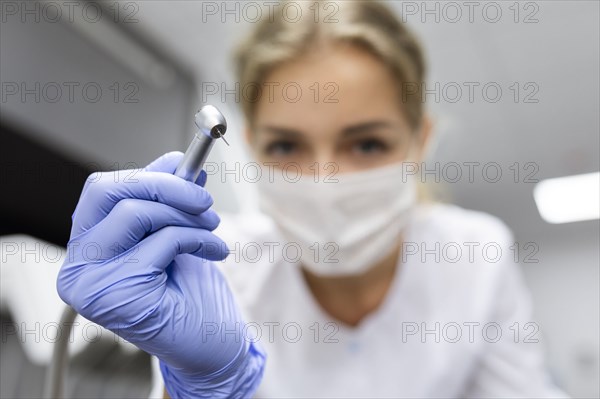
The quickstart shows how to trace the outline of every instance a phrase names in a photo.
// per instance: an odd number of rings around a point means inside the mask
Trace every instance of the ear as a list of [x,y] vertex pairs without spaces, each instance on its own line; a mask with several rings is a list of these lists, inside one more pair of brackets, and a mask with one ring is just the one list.
[[248,147],[251,147],[252,143],[251,144],[252,133],[248,123],[244,123],[243,132],[243,137]]
[[428,151],[430,145],[432,140],[432,133],[434,125],[433,119],[429,114],[425,114],[423,117],[420,129],[418,133],[418,147],[419,145],[418,153],[419,159],[423,160]]

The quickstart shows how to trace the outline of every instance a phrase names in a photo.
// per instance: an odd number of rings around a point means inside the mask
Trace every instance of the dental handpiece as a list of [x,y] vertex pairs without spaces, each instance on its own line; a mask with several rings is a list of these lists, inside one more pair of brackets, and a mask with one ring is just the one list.
[[[198,129],[176,170],[175,175],[190,181],[195,182],[199,176],[205,161],[216,139],[221,138],[227,143],[223,136],[228,128],[224,117],[216,107],[207,104],[195,114],[195,124]],[[67,348],[71,329],[78,314],[71,306],[66,306],[61,317],[61,325],[66,325],[65,334],[60,334],[54,348],[50,365],[47,369],[44,390],[44,398],[62,398],[64,393],[65,377],[68,361],[68,353]]]
[[189,181],[195,182],[199,176],[203,166],[215,141],[221,137],[228,144],[224,137],[227,128],[227,124],[225,118],[217,108],[211,105],[205,105],[195,115],[195,124],[198,129],[186,151],[175,172],[175,175]]

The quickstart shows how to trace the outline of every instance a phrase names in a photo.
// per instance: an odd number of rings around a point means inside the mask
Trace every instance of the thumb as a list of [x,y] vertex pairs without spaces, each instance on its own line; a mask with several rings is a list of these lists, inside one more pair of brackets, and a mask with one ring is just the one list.
[[172,174],[176,171],[177,166],[183,157],[183,153],[179,151],[173,151],[164,154],[152,162],[143,169],[144,171],[159,172],[163,172]]

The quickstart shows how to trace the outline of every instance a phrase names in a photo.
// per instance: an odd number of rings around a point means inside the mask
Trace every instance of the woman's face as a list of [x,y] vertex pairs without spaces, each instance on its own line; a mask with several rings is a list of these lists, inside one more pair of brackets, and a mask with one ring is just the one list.
[[383,64],[367,52],[357,47],[340,45],[318,50],[300,59],[280,66],[267,76],[261,97],[256,106],[254,125],[251,131],[247,131],[247,138],[257,160],[261,162],[271,162],[276,167],[282,167],[291,162],[298,164],[304,173],[313,175],[316,167],[327,171],[335,170],[342,173],[368,169],[405,160],[411,147],[412,160],[419,156],[429,130],[427,126],[420,132],[412,132],[403,113],[397,89],[397,82]]

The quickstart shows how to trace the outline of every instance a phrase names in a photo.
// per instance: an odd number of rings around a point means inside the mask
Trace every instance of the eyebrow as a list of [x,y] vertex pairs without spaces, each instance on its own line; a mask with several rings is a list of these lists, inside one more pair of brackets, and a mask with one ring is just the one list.
[[[342,129],[342,136],[347,137],[370,132],[377,129],[391,127],[391,123],[381,120],[375,120],[348,126]],[[302,136],[302,132],[295,129],[272,126],[265,126],[260,129],[270,133],[288,137],[291,138],[298,138]]]
[[353,125],[347,127],[342,130],[342,135],[345,137],[351,136],[364,133],[368,133],[378,129],[391,127],[391,124],[389,122],[381,120],[376,120],[374,121],[370,121]]

